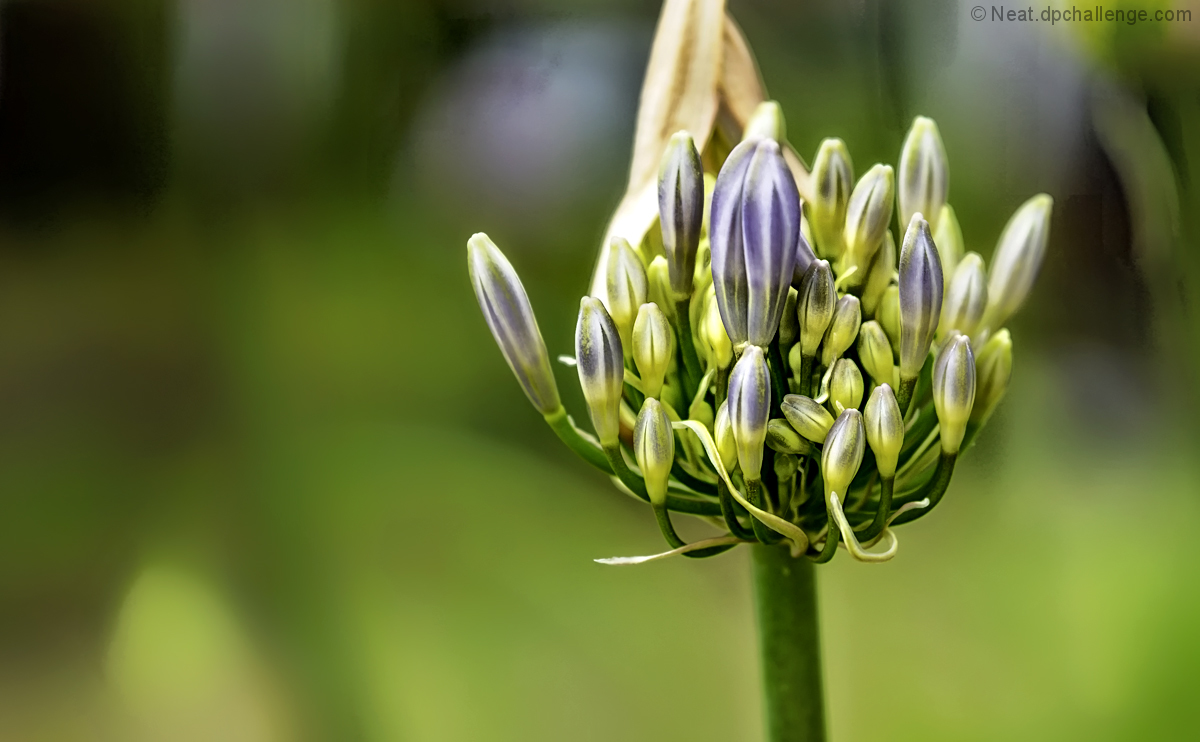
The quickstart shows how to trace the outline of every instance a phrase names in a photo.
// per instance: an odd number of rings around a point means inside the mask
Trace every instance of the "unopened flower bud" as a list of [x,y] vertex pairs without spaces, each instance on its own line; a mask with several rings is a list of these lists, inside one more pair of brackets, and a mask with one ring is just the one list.
[[877,469],[882,477],[886,479],[894,477],[903,445],[905,432],[903,419],[895,396],[890,385],[882,383],[873,390],[864,412],[864,422],[868,442],[875,456]]
[[777,418],[769,421],[767,428],[766,445],[773,450],[778,452],[795,454],[812,450],[810,444],[801,437],[790,425],[786,420]]
[[645,268],[638,254],[623,237],[614,237],[610,244],[606,274],[607,310],[618,331],[627,353],[632,351],[631,334],[638,310],[648,299],[648,283]]
[[875,316],[880,325],[884,330],[894,349],[898,347],[900,342],[900,317],[899,286],[893,285],[886,289],[878,307]]
[[843,231],[851,192],[854,188],[853,167],[849,153],[843,141],[834,137],[822,141],[813,163],[812,180],[814,189],[813,198],[809,203],[811,218],[810,224],[816,238],[817,253],[823,258],[832,259],[840,257],[844,249]]
[[732,361],[733,353],[733,346],[722,321],[718,306],[714,298],[709,297],[705,311],[701,321],[701,330],[705,342],[710,352],[709,360],[712,367],[721,368],[727,368]]
[[664,252],[669,265],[670,282],[676,300],[691,296],[697,252],[700,240],[704,208],[704,180],[701,159],[691,136],[684,130],[673,135],[669,141],[661,163],[658,189],[659,211]]
[[804,274],[817,258],[812,249],[807,219],[802,214],[800,231],[797,243],[797,252],[791,282],[792,287],[798,289]]
[[990,416],[1005,394],[1012,374],[1012,341],[1008,329],[1001,329],[991,336],[976,355],[977,388],[975,402],[971,415],[972,422],[984,422]]
[[988,287],[988,307],[985,317],[985,326],[989,329],[1002,326],[1020,307],[1027,297],[1042,264],[1048,239],[1053,199],[1045,193],[1030,199],[1015,212],[1001,234],[991,265]]
[[921,214],[913,214],[904,238],[899,261],[900,342],[899,356],[901,380],[916,378],[924,364],[939,321],[943,296],[943,280],[939,257],[926,222]]
[[779,143],[786,142],[786,126],[781,107],[776,101],[768,100],[758,104],[746,125],[743,134],[743,140],[760,139],[769,139]]
[[796,310],[797,309],[798,293],[796,289],[789,288],[787,301],[785,303],[784,310],[781,316],[778,334],[781,348],[790,348],[795,342],[799,334],[799,328]]
[[968,338],[959,334],[951,340],[938,356],[933,372],[933,397],[939,424],[942,449],[945,454],[957,454],[963,440],[974,402],[976,391],[976,372],[975,361]]
[[746,348],[730,374],[728,394],[728,416],[737,446],[738,459],[744,476],[748,481],[760,479],[764,444],[769,417],[771,393],[770,378],[764,352],[759,346],[751,345]]
[[825,488],[825,496],[827,500],[832,493],[836,493],[844,500],[864,457],[866,442],[862,414],[856,409],[845,409],[831,427],[822,450],[821,467]]
[[799,326],[800,342],[804,355],[814,356],[833,318],[837,299],[837,294],[831,269],[827,261],[817,260],[809,268],[801,282],[798,292],[797,307],[797,317]]
[[747,342],[765,348],[775,335],[795,266],[800,219],[800,204],[798,190],[777,142],[771,139],[745,140],[732,151],[719,173],[713,195],[710,234],[713,278],[716,298],[724,325],[736,348]]
[[559,409],[561,405],[547,350],[527,295],[519,278],[509,262],[487,235],[478,232],[468,242],[468,265],[471,282],[486,322],[504,357],[530,401],[544,416]]
[[[894,199],[894,174],[891,167],[876,164],[857,183],[849,200],[844,230],[845,258],[848,266],[857,266],[859,271],[865,271],[881,244],[891,222]],[[854,283],[861,284],[864,274]]]
[[942,317],[939,327],[944,333],[955,330],[969,336],[974,335],[981,322],[987,301],[987,278],[983,260],[978,254],[972,252],[965,255],[956,268],[944,301]]
[[642,391],[648,397],[658,397],[675,354],[675,337],[667,316],[656,303],[646,303],[639,308],[633,330],[633,358],[636,364],[642,384]]
[[882,299],[891,282],[896,269],[897,254],[892,230],[888,230],[881,248],[877,252],[871,263],[863,289],[861,300],[863,315],[867,317],[875,317]]
[[728,413],[728,402],[722,402],[716,414],[714,425],[714,440],[723,465],[727,471],[732,471],[737,464],[738,451]]
[[652,503],[656,505],[663,505],[666,501],[669,478],[675,455],[675,441],[670,419],[664,407],[657,399],[647,397],[636,420],[634,431],[633,449],[636,460],[644,478],[646,489]]
[[818,443],[824,443],[828,433],[834,422],[833,416],[820,404],[808,397],[801,395],[790,394],[785,396],[781,404],[781,409],[785,417],[791,426],[804,437],[811,441]]
[[576,349],[577,369],[581,386],[599,442],[606,447],[617,445],[619,441],[619,413],[624,381],[623,351],[619,332],[604,306],[597,298],[585,297],[581,300],[581,307],[576,330]]
[[846,409],[856,409],[860,407],[864,393],[864,382],[860,371],[855,363],[847,358],[841,358],[836,361],[832,367],[829,384],[830,402],[835,412],[839,413]]
[[822,365],[829,366],[847,350],[853,345],[858,334],[861,322],[860,302],[857,297],[848,294],[837,300],[833,317],[822,341]]
[[695,401],[689,406],[688,419],[700,423],[710,430],[712,430],[714,423],[714,413],[711,406],[705,401],[701,399]]
[[934,240],[942,264],[945,289],[948,290],[949,284],[958,265],[965,253],[964,241],[962,231],[953,208],[948,203],[942,207],[934,232]]
[[780,482],[786,482],[790,480],[795,476],[799,469],[799,460],[796,455],[788,453],[779,453],[774,458],[774,468],[777,480]]
[[657,304],[659,308],[669,319],[673,319],[675,314],[675,301],[673,292],[670,285],[668,264],[666,258],[660,255],[655,257],[647,267],[648,301]]
[[879,322],[873,320],[863,324],[858,334],[858,355],[863,368],[877,384],[894,384],[894,358],[892,348],[885,332]]
[[931,228],[935,228],[948,194],[949,176],[946,152],[936,123],[930,118],[919,116],[914,119],[902,148],[897,179],[897,200],[901,224],[907,224],[915,213],[927,215]]

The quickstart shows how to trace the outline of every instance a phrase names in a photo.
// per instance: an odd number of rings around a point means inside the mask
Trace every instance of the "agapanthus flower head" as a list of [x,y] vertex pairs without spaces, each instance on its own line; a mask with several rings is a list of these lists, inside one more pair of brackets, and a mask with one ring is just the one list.
[[719,309],[728,334],[736,348],[748,343],[765,348],[775,335],[795,266],[800,219],[799,193],[777,142],[771,139],[749,139],[736,146],[720,170],[713,193],[710,229],[713,280]]
[[555,412],[561,405],[547,350],[527,295],[523,286],[511,264],[486,234],[477,233],[468,240],[468,269],[477,300],[489,328],[508,364],[534,407],[545,416]]

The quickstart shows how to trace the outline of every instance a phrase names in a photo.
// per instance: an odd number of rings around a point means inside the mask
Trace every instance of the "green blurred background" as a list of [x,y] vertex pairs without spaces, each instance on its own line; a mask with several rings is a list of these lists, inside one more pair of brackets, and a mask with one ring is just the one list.
[[[640,84],[658,3],[630,0],[12,0],[0,3],[0,740],[333,740],[757,740],[761,734],[756,648],[746,554],[612,569],[592,558],[656,552],[661,543],[650,514],[564,451],[528,405],[487,333],[465,276],[465,239],[486,229],[522,274],[552,353],[570,352],[575,314],[606,219],[622,193]],[[833,740],[1175,740],[1200,736],[1200,557],[1194,544],[1200,509],[1196,380],[1200,380],[1200,239],[1200,4],[1148,4],[1192,10],[1192,22],[1054,25],[971,21],[969,2],[730,0],[798,150],[809,157],[823,136],[842,136],[862,173],[874,161],[893,163],[914,114],[937,118],[951,159],[952,194],[970,248],[988,256],[1005,219],[1028,195],[1045,190],[1057,199],[1049,256],[1033,300],[1012,327],[1017,354],[1013,388],[934,517],[902,529],[899,558],[879,567],[839,559],[819,573]],[[569,408],[581,412],[573,371],[558,369]]]

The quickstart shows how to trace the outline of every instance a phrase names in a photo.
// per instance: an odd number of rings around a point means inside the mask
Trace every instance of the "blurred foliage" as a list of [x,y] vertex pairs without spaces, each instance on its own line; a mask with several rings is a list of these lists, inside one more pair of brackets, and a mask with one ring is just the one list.
[[[651,552],[660,545],[650,514],[568,457],[527,405],[478,316],[463,267],[466,237],[487,228],[522,273],[553,354],[567,349],[603,222],[620,194],[654,6],[629,2],[283,0],[67,1],[0,5],[0,673],[0,740],[545,740],[755,739],[760,729],[754,632],[744,554],[618,570],[591,564],[592,557]],[[1182,106],[1195,98],[1195,32],[1146,27],[1138,43],[1177,60],[1154,67],[1145,55],[1138,82],[1082,55],[1071,31],[969,22],[966,5],[732,1],[802,154],[830,134],[844,137],[859,169],[894,158],[913,114],[938,118],[954,169],[951,197],[972,248],[986,254],[1022,194],[1048,190],[1059,205],[1043,280],[1014,332],[1018,356],[1013,390],[936,517],[901,531],[901,557],[881,568],[836,561],[820,578],[833,734],[836,739],[1183,739],[1200,728],[1193,703],[1200,565],[1188,544],[1200,503],[1185,379],[1162,368],[1196,333],[1133,246],[1138,214],[1121,164],[1093,127],[1090,97],[1097,83]],[[1164,103],[1149,112],[1181,184],[1191,128],[1162,126]],[[559,369],[567,405],[580,411],[571,369]],[[1099,29],[1117,50],[1128,31]]]

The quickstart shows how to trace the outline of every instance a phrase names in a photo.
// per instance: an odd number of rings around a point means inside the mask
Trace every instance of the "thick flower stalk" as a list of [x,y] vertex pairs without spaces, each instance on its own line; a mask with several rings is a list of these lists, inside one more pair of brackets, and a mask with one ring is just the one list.
[[[580,301],[573,355],[562,359],[576,369],[594,434],[579,429],[565,412],[529,300],[507,258],[482,234],[467,243],[471,280],[488,326],[528,399],[569,447],[611,478],[618,489],[649,504],[670,550],[659,555],[601,560],[624,565],[673,556],[710,557],[742,544],[754,545],[768,697],[768,728],[771,740],[822,740],[824,725],[816,657],[812,565],[828,562],[842,549],[859,562],[883,562],[898,554],[897,526],[928,515],[947,493],[954,470],[1004,396],[1013,371],[1013,338],[1005,325],[1029,296],[1047,248],[1052,201],[1043,193],[1026,202],[1003,229],[989,267],[981,255],[965,252],[962,229],[948,200],[949,166],[935,122],[918,116],[895,165],[872,164],[856,183],[848,146],[836,138],[821,142],[811,177],[787,142],[781,107],[764,98],[746,42],[718,2],[667,0],[643,94],[629,190],[610,223],[588,296]],[[719,531],[691,543],[676,533],[672,514],[696,516]],[[797,630],[809,645],[791,642]]]

